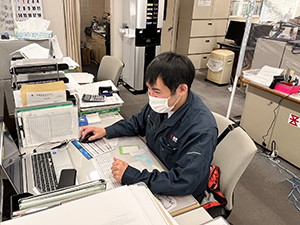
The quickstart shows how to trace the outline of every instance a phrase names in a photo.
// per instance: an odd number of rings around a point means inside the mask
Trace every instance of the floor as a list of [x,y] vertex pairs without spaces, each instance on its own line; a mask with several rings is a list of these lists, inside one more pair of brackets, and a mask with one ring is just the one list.
[[[271,161],[264,156],[264,150],[258,145],[258,150],[252,161],[239,181],[234,192],[234,208],[227,221],[234,225],[256,225],[260,224],[267,225],[287,225],[300,224],[300,211],[292,204],[288,202],[287,197],[291,190],[292,186],[279,172],[277,168],[271,165]],[[208,81],[205,81],[207,71],[197,72],[197,74],[192,86],[192,91],[199,95],[204,102],[211,110],[220,114],[226,116],[231,93],[228,89],[228,86],[219,86]],[[142,107],[148,100],[147,94],[137,95],[131,94],[128,90],[121,86],[119,86],[121,99],[125,102],[121,109],[121,113],[124,118],[129,119],[134,114],[139,112]],[[244,100],[245,98],[245,87],[240,87],[236,91],[230,116],[233,119],[242,114]],[[294,173],[296,176],[300,177],[300,170],[279,158],[280,165]]]

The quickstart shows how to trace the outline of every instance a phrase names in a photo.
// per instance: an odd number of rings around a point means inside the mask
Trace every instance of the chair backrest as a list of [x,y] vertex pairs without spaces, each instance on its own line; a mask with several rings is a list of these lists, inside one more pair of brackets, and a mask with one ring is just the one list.
[[100,63],[100,64],[97,75],[97,81],[108,80],[110,80],[117,86],[119,78],[123,70],[123,62],[117,58],[113,56],[107,56],[107,55],[103,57]]
[[[220,190],[226,198],[228,203],[225,208],[226,210],[231,211],[233,207],[233,193],[236,185],[238,181],[246,169],[253,157],[257,149],[257,148],[253,141],[244,130],[240,127],[236,127],[235,129],[228,133],[226,137],[220,142],[215,151],[213,160],[211,165],[216,165],[220,167]],[[213,114],[216,120],[220,135],[228,126],[228,125],[233,123],[232,121],[223,116],[213,112]]]

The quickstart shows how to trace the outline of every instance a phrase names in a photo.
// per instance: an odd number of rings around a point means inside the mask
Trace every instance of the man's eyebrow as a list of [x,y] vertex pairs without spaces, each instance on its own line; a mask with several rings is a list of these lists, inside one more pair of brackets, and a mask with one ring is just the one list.
[[152,90],[157,91],[162,91],[158,88],[154,87],[150,87]]

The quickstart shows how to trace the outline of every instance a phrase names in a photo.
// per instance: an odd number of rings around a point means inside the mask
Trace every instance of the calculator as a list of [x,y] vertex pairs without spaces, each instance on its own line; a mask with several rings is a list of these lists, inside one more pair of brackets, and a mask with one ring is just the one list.
[[87,94],[83,94],[82,101],[87,102],[104,102],[106,98],[106,96],[102,95],[95,95]]

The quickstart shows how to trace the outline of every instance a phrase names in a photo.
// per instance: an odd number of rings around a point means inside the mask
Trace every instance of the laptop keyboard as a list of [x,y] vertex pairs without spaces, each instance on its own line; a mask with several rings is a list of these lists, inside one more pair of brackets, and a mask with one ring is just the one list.
[[46,192],[54,190],[56,190],[57,184],[58,184],[53,162],[52,157],[50,152],[46,152],[44,153],[40,153],[31,155],[32,161],[34,180],[35,186],[42,192]]

